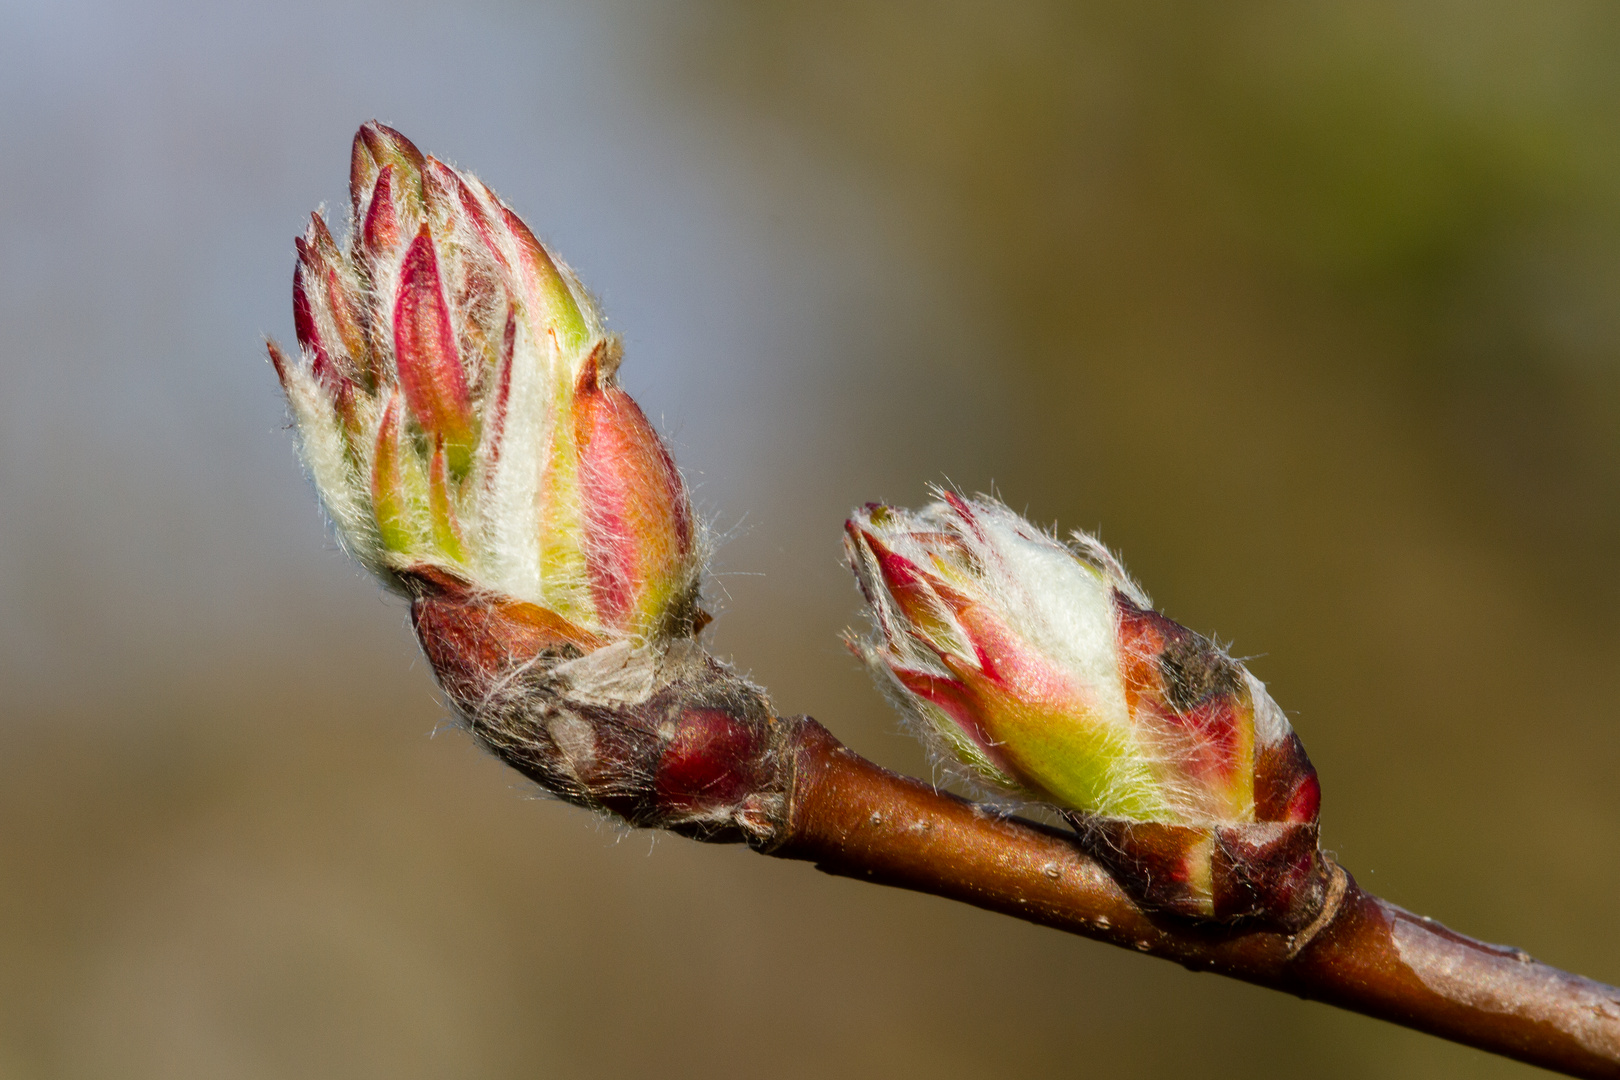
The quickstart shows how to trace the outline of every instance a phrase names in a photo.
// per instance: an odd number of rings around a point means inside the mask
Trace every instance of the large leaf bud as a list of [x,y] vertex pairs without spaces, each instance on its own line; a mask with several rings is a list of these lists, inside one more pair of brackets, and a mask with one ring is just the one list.
[[297,421],[303,456],[346,547],[391,586],[414,595],[455,580],[462,591],[501,597],[548,611],[547,627],[577,644],[687,635],[702,618],[697,606],[700,544],[685,485],[661,439],[615,379],[620,350],[584,289],[506,204],[478,180],[422,153],[401,134],[374,121],[359,129],[351,157],[352,227],[340,248],[317,213],[297,245],[293,310],[302,363],[269,346]]
[[705,653],[692,638],[708,619],[698,606],[701,541],[685,484],[658,432],[616,380],[622,349],[571,270],[481,181],[426,155],[390,127],[368,122],[354,139],[351,161],[352,219],[346,243],[337,244],[318,213],[298,241],[293,300],[300,356],[269,348],[296,420],[302,455],[345,547],[387,584],[410,597],[413,627],[436,677],[473,734],[502,758],[560,797],[628,820],[712,838],[768,842],[786,813],[785,731],[762,692]]

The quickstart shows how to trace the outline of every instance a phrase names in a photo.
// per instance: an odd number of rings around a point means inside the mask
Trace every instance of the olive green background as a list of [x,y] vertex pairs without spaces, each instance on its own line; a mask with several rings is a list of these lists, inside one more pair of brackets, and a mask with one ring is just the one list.
[[1620,701],[1620,14],[1603,2],[1218,3],[430,5],[350,2],[333,5],[17,4],[0,11],[0,870],[0,1080],[70,1077],[1508,1076],[1529,1070],[1388,1026],[937,900],[840,880],[740,851],[633,833],[544,800],[450,729],[395,603],[336,551],[297,467],[260,335],[290,339],[291,239],[317,201],[342,207],[349,134],[373,114],[490,182],[585,276],[627,338],[626,383],[669,435],[719,538],[712,646],[872,758],[916,773],[928,767],[837,639],[860,615],[838,548],[843,512],[869,498],[916,504],[932,481],[994,491],[1039,521],[1100,530],[1170,615],[1233,644],[1290,713],[1324,779],[1324,842],[1370,887],[1398,903],[1601,979],[1620,982]]

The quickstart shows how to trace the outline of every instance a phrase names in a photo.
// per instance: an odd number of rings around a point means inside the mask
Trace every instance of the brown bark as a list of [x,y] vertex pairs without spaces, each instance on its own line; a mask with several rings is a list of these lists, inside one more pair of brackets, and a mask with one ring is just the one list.
[[889,773],[855,754],[814,721],[804,721],[798,730],[788,817],[768,854],[813,862],[824,872],[938,895],[1181,963],[1192,970],[1215,972],[1404,1025],[1424,1032],[1578,1077],[1620,1077],[1620,990],[1540,964],[1522,951],[1478,942],[1364,892],[1342,868],[1331,867],[1336,882],[1318,920],[1297,934],[1214,927],[1143,911],[1068,834],[1020,819],[1004,817],[916,780]]

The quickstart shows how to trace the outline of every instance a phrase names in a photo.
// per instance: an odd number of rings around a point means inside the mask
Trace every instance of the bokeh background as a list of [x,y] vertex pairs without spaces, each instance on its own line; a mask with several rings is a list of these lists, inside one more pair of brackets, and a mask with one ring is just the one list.
[[625,832],[536,795],[449,728],[404,616],[334,548],[299,469],[261,336],[290,337],[291,239],[314,204],[343,205],[349,135],[372,115],[492,182],[585,277],[629,342],[623,378],[670,437],[718,533],[713,647],[872,758],[915,773],[928,767],[837,641],[859,614],[838,548],[845,508],[872,498],[918,503],[931,481],[996,492],[1040,521],[1101,530],[1171,615],[1232,642],[1290,712],[1325,780],[1325,841],[1364,882],[1399,903],[1607,981],[1620,981],[1620,700],[1620,11],[1600,0],[1335,2],[592,4],[9,1],[0,23],[0,1078],[1093,1076],[1497,1077],[1530,1070],[1402,1030],[937,900],[839,880],[744,852]]

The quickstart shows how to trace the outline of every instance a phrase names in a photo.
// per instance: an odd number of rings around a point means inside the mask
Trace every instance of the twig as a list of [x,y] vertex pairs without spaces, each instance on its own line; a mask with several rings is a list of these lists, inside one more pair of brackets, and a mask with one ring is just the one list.
[[1336,868],[1336,887],[1318,922],[1296,935],[1215,928],[1143,912],[1066,833],[1021,819],[998,816],[983,807],[882,769],[851,751],[813,720],[797,728],[789,819],[768,854],[813,862],[824,872],[937,895],[1181,963],[1354,1011],[1581,1078],[1620,1076],[1620,990],[1537,962],[1524,951],[1475,941],[1363,891],[1342,868]]

